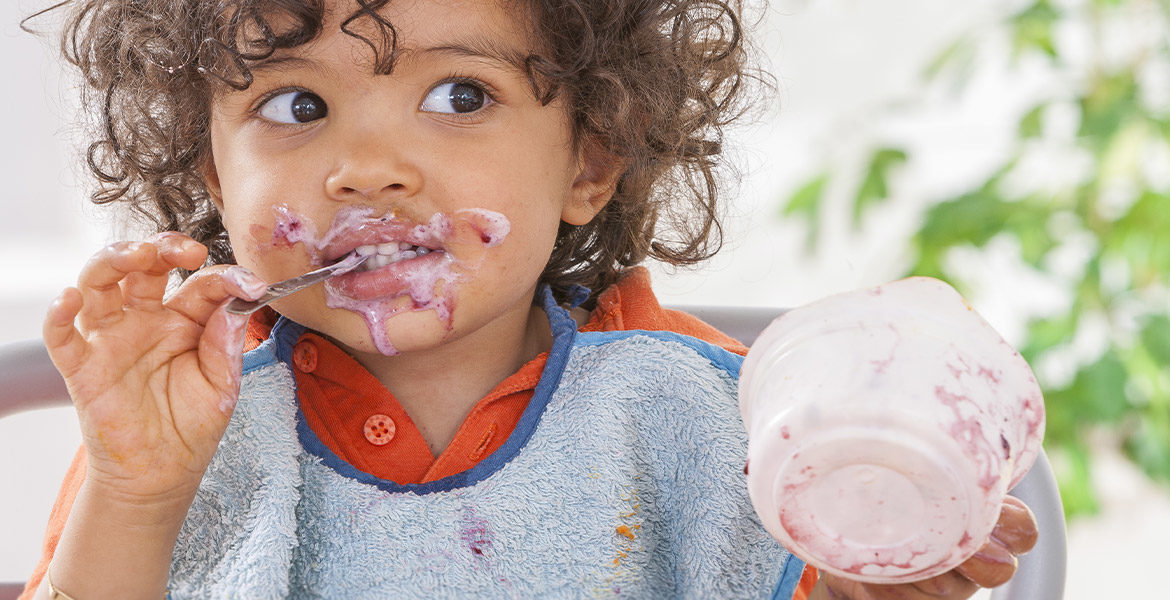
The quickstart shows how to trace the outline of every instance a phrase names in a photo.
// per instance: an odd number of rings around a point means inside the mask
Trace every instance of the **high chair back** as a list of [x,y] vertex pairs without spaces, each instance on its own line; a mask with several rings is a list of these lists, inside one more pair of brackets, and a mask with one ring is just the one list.
[[[1026,502],[1035,514],[1039,524],[1040,536],[1036,548],[1020,557],[1018,571],[1012,581],[992,592],[992,600],[1060,600],[1063,596],[1066,574],[1066,534],[1063,507],[1052,471],[1046,456],[1042,452],[1026,477],[1010,493]],[[0,419],[27,410],[69,405],[70,401],[63,381],[51,363],[40,339],[0,345]],[[738,307],[705,307],[677,307],[698,317],[747,345],[751,344],[762,330],[784,310],[778,309]],[[23,588],[23,583],[0,581],[0,600],[14,600]],[[20,517],[0,511],[0,530],[4,519],[11,521]],[[6,489],[19,489],[19,482],[7,482]]]

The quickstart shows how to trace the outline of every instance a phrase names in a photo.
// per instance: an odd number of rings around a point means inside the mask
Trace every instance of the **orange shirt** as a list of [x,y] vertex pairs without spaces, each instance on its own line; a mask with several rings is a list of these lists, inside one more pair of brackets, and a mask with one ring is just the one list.
[[[400,484],[429,482],[470,469],[504,443],[514,429],[533,394],[548,356],[542,353],[499,384],[473,407],[450,444],[435,458],[414,423],[386,388],[346,353],[321,336],[306,331],[294,346],[293,361],[300,405],[310,428],[328,448],[355,468]],[[747,347],[688,314],[662,308],[650,288],[650,273],[644,268],[634,268],[616,284],[599,295],[597,305],[581,331],[650,330],[671,331],[697,337],[742,355]],[[31,598],[31,592],[42,580],[85,472],[85,451],[79,450],[67,474],[47,527],[42,556],[21,599]],[[247,348],[253,348],[266,339],[275,321],[275,313],[258,313],[249,326]],[[816,581],[816,569],[807,567],[794,599],[805,600]]]

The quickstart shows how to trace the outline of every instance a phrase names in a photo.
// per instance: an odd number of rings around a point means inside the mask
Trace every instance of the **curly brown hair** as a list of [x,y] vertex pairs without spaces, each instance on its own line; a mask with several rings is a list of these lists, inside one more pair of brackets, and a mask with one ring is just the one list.
[[[588,225],[563,224],[542,278],[562,299],[574,284],[600,291],[615,281],[624,269],[649,257],[676,265],[694,264],[712,256],[723,245],[717,179],[724,127],[743,113],[743,93],[748,83],[762,80],[747,66],[741,0],[525,0],[528,15],[545,51],[528,57],[526,63],[535,94],[545,104],[560,96],[569,112],[577,144],[588,143],[625,166],[612,201]],[[321,34],[325,13],[324,0],[86,0],[60,3],[71,7],[62,38],[62,52],[84,77],[83,102],[94,109],[96,139],[88,147],[87,164],[101,185],[92,198],[97,204],[124,203],[159,230],[178,230],[209,246],[211,264],[234,262],[225,229],[205,186],[201,169],[210,156],[209,115],[212,96],[223,85],[242,90],[251,84],[249,66],[278,50],[306,43]],[[363,41],[374,51],[376,73],[391,72],[397,53],[395,26],[377,12],[390,0],[355,0],[355,9],[341,24],[342,31]]]

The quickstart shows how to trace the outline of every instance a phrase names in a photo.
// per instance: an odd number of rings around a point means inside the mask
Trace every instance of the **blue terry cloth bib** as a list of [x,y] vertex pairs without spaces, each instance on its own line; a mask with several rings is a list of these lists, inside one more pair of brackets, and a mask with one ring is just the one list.
[[304,327],[281,319],[266,342],[245,356],[243,384],[236,411],[185,521],[173,556],[170,587],[172,599],[203,598],[273,599],[282,598],[791,598],[804,566],[764,531],[748,499],[744,472],[746,437],[736,403],[736,381],[742,357],[690,337],[671,333],[634,331],[583,333],[545,289],[545,308],[554,332],[554,346],[533,398],[506,444],[470,470],[426,484],[400,485],[357,470],[332,453],[307,426],[298,404],[290,354]]

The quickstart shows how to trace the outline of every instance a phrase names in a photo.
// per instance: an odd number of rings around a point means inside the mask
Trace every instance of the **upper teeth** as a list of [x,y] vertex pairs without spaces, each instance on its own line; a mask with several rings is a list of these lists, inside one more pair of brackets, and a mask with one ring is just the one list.
[[430,249],[419,246],[415,246],[407,242],[388,242],[379,244],[372,244],[359,246],[354,250],[359,255],[371,257],[360,266],[358,270],[367,270],[376,269],[403,260],[411,259],[429,253]]

